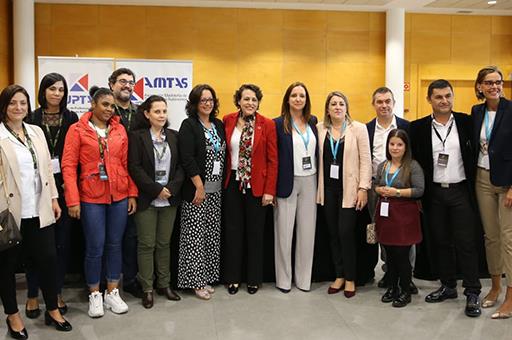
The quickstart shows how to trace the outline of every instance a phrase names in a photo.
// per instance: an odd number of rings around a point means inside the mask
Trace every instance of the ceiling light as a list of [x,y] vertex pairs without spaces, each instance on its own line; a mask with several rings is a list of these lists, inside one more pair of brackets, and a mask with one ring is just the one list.
[[495,5],[497,2],[497,0],[490,0],[486,2],[490,5]]

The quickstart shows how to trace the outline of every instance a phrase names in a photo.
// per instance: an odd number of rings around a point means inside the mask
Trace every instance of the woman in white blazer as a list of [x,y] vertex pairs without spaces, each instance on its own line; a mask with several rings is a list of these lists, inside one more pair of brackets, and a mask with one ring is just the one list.
[[21,231],[22,237],[21,245],[14,246],[0,253],[0,294],[5,312],[8,316],[6,320],[11,338],[26,339],[28,335],[17,308],[15,278],[15,271],[18,258],[21,254],[24,264],[29,264],[38,271],[41,287],[46,305],[45,323],[61,331],[69,331],[73,328],[61,315],[57,305],[56,250],[53,224],[60,217],[61,211],[57,201],[58,195],[53,176],[52,163],[43,131],[37,126],[22,122],[30,111],[30,102],[28,94],[24,88],[18,85],[10,85],[4,89],[0,95],[0,147],[2,182],[0,190],[0,212],[8,207]]

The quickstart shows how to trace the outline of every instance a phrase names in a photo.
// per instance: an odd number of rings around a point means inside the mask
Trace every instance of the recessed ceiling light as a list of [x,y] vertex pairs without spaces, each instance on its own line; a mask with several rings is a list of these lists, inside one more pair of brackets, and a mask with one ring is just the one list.
[[490,5],[494,5],[498,2],[495,0],[490,0],[486,2]]

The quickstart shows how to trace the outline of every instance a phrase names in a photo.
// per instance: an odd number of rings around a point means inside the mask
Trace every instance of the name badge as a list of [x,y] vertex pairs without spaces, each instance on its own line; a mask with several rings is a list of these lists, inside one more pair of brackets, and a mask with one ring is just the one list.
[[335,164],[331,164],[330,169],[330,177],[333,179],[339,179],[339,165]]
[[221,162],[219,161],[214,161],[213,164],[213,169],[212,174],[215,175],[220,175],[221,167]]
[[57,174],[61,172],[60,163],[59,158],[57,157],[51,159],[51,163],[53,172],[53,174]]
[[380,216],[384,217],[388,217],[389,215],[389,202],[381,202],[380,209]]
[[311,157],[309,156],[307,156],[302,158],[302,166],[303,170],[308,170],[312,169]]
[[448,154],[440,153],[438,157],[438,158],[437,162],[438,166],[443,167],[447,167],[449,159],[449,155]]
[[99,177],[101,181],[106,181],[108,180],[108,176],[106,170],[105,164],[101,163],[99,165],[98,163]]
[[155,173],[155,181],[160,184],[162,185],[166,185],[168,183],[165,183],[166,170],[156,170]]

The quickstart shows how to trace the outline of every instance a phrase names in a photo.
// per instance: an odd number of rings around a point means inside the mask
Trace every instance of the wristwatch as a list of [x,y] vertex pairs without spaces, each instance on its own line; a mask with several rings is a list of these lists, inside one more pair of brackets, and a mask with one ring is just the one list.
[[402,190],[398,189],[396,191],[396,197],[401,197],[401,191]]

